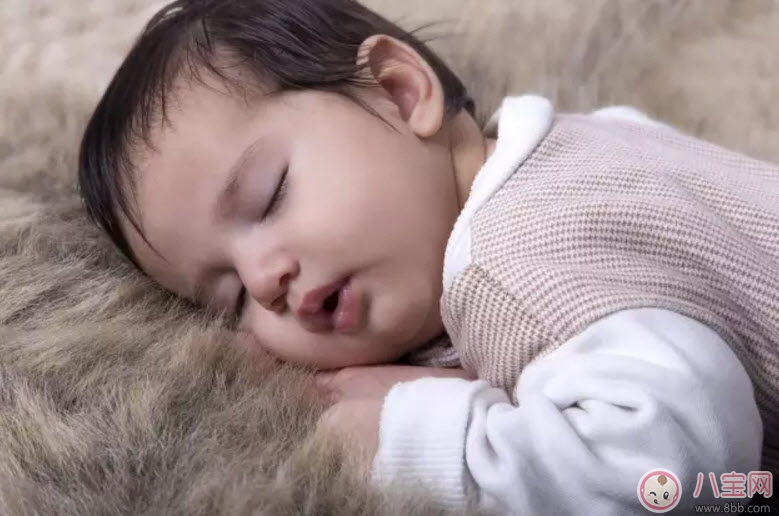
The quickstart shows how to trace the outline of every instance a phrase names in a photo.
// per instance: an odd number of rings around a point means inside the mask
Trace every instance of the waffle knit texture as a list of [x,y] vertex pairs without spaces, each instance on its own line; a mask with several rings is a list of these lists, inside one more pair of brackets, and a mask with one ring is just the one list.
[[471,263],[454,278],[442,297],[442,317],[454,347],[432,346],[416,363],[453,365],[453,351],[464,368],[513,395],[519,373],[532,361],[549,353],[599,319],[623,309],[655,307],[674,311],[698,320],[718,332],[731,347],[751,377],[764,426],[763,468],[779,475],[779,168],[681,134],[667,127],[592,116],[557,115],[548,134],[494,196],[475,214],[471,228]]

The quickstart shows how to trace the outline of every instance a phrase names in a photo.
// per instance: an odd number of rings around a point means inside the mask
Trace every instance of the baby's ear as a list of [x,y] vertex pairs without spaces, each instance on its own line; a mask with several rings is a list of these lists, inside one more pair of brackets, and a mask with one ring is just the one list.
[[423,57],[418,54],[411,46],[395,38],[384,35],[374,35],[365,40],[360,47],[358,55],[358,64],[364,67],[364,71],[383,88],[398,109],[401,117],[419,138],[428,138],[433,136],[442,128],[445,111],[445,99],[442,85],[435,72]]

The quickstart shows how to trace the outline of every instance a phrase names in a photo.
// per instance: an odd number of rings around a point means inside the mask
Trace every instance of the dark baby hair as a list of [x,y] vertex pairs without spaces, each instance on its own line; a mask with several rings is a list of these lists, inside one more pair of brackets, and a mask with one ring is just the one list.
[[[153,150],[150,133],[157,120],[166,121],[166,107],[174,81],[185,71],[198,81],[200,70],[212,71],[231,90],[244,88],[236,74],[228,73],[231,65],[237,65],[259,84],[269,85],[273,91],[310,89],[342,94],[354,99],[351,88],[367,84],[360,76],[356,53],[364,40],[375,34],[389,35],[409,44],[428,62],[442,83],[447,114],[452,116],[464,108],[473,116],[474,105],[461,81],[426,45],[412,35],[353,0],[177,0],[164,7],[151,19],[115,74],[88,123],[80,147],[78,182],[87,213],[130,261],[140,268],[120,225],[120,213],[143,235],[131,203],[134,194],[133,155],[143,143]],[[225,67],[225,55],[231,64]]]

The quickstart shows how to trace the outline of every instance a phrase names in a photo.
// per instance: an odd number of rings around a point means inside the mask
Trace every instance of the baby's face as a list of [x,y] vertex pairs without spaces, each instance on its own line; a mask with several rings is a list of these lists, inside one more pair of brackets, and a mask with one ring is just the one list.
[[215,82],[216,92],[199,84],[188,85],[169,109],[170,125],[156,133],[154,149],[141,158],[136,175],[136,199],[141,225],[156,253],[125,223],[128,239],[144,270],[169,290],[217,309],[234,313],[245,289],[239,328],[254,335],[257,343],[283,359],[324,368],[392,361],[443,331],[439,311],[445,244],[459,210],[449,148],[435,137],[422,140],[406,127],[396,106],[378,91],[363,93],[372,107],[395,126],[397,131],[353,102],[335,94],[309,91],[279,93],[248,102],[227,93]]

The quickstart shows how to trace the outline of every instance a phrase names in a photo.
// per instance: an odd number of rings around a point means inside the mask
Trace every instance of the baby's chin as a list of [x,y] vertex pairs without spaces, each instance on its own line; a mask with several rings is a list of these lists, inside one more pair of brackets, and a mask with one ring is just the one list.
[[[376,339],[352,340],[348,346],[338,346],[334,343],[322,343],[318,352],[308,353],[302,350],[279,349],[262,345],[258,339],[246,336],[242,341],[242,345],[254,355],[266,355],[284,363],[316,370],[330,370],[348,367],[369,366],[389,364],[396,362],[408,353],[405,350],[406,346],[389,345],[383,346],[377,343]],[[329,346],[342,348],[322,354],[321,347]]]
[[358,351],[346,354],[339,354],[309,363],[309,366],[322,370],[339,369],[347,367],[374,366],[396,363],[404,356],[408,353],[405,346],[385,346],[380,348],[373,343],[363,342],[364,346]]

